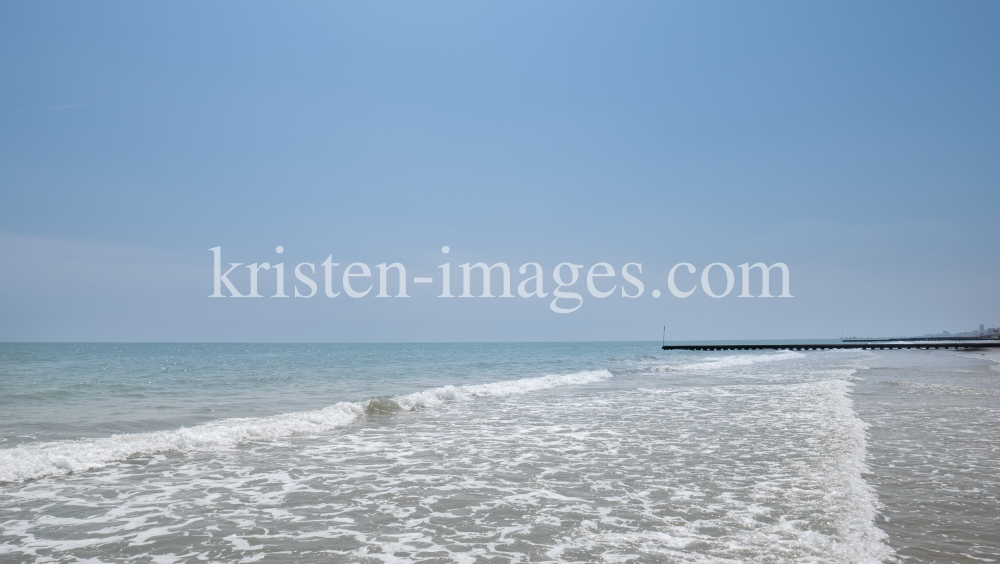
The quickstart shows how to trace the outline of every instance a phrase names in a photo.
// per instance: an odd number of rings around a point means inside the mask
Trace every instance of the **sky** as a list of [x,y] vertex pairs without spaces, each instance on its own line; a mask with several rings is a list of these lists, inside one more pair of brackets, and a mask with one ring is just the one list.
[[[392,342],[783,339],[918,335],[1000,324],[997,212],[1000,197],[1000,4],[993,2],[294,2],[74,2],[0,3],[0,341],[225,341]],[[508,264],[514,298],[442,298],[442,264],[450,264],[452,294],[462,293],[462,264]],[[286,298],[275,298],[277,270],[259,271],[260,298],[213,297],[215,246],[238,292],[249,292],[249,263],[283,264]],[[753,270],[750,298],[743,297],[739,264],[787,264],[792,297],[760,298],[759,270]],[[353,287],[374,289],[363,298],[325,297],[322,263],[333,261],[332,290],[342,291],[344,268],[363,262],[373,276],[351,278]],[[405,265],[409,298],[379,297],[378,264]],[[734,271],[735,289],[720,299],[704,292],[701,273],[715,262]],[[554,269],[561,263],[579,264],[578,280],[555,306],[580,307],[570,313],[553,312]],[[520,265],[533,262],[543,267],[545,297],[519,297]],[[598,298],[587,289],[587,273],[597,263],[609,263],[616,276],[597,279]],[[696,274],[677,268],[677,286],[695,293],[680,299],[668,291],[668,273],[677,263],[692,263]],[[320,289],[311,297],[293,272],[300,262]],[[716,295],[726,289],[725,271],[716,265],[707,278]],[[628,262],[645,289],[639,297],[621,270]],[[780,294],[780,273],[772,269],[771,294]],[[478,271],[469,279],[474,296],[482,292]],[[390,269],[387,294],[399,293]],[[491,293],[503,291],[496,268]]]

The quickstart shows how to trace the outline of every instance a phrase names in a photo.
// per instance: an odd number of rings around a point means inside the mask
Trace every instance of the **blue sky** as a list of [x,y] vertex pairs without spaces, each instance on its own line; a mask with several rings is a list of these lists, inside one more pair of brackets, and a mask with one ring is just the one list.
[[[671,339],[812,338],[954,331],[1000,322],[1000,258],[995,250],[1000,170],[1000,5],[994,2],[600,3],[596,2],[100,3],[31,2],[0,5],[0,290],[0,340],[297,341],[582,340],[657,339],[664,324]],[[433,275],[438,264],[540,262],[549,272],[557,263],[642,263],[646,293],[638,299],[589,299],[572,315],[553,314],[544,299],[440,300],[429,289],[404,299],[212,299],[212,253],[220,244],[227,262],[312,262],[404,262],[410,276]],[[699,292],[683,301],[666,294],[666,272],[678,262],[739,264],[784,261],[791,269],[793,299],[712,299]]]

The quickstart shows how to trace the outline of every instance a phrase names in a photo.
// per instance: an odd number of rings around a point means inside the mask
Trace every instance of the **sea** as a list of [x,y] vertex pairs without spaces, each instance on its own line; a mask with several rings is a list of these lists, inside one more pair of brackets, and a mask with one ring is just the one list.
[[762,563],[1000,562],[1000,356],[990,350],[662,351],[659,342],[600,343],[282,344],[0,344],[0,562],[132,563],[259,562],[303,563],[742,562]]

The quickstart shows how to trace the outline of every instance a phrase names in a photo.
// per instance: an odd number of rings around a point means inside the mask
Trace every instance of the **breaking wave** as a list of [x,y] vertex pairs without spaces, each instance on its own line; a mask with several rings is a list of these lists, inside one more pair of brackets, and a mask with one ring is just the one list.
[[151,432],[113,435],[109,437],[31,444],[0,450],[0,482],[13,482],[94,469],[135,456],[175,451],[183,452],[220,450],[234,447],[244,442],[272,440],[293,435],[322,433],[354,422],[366,415],[386,415],[401,410],[411,410],[437,406],[449,401],[466,401],[481,397],[499,397],[521,394],[563,386],[588,384],[613,377],[607,369],[562,375],[553,375],[475,385],[446,386],[399,396],[374,398],[361,402],[340,402],[319,410],[289,413],[260,418],[236,418],[219,420],[191,427]]

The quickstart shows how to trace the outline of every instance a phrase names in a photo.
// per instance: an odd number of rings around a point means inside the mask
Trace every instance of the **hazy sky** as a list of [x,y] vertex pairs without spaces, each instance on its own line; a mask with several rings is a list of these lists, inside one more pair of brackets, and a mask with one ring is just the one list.
[[[267,3],[253,2],[5,2],[0,10],[0,340],[298,341],[581,340],[658,339],[665,324],[668,339],[814,338],[961,331],[1000,322],[997,216],[1000,190],[1000,3],[906,2],[325,2]],[[314,298],[211,298],[214,247],[221,245],[224,263],[284,262],[286,293],[293,294],[295,264],[333,262],[368,264],[375,290],[364,298],[324,297],[322,275]],[[440,264],[449,261],[454,295],[461,293],[461,263],[506,262],[517,287],[521,263],[536,262],[545,268],[547,298],[440,298]],[[602,300],[589,295],[584,278],[567,290],[583,294],[581,309],[563,316],[550,310],[553,268],[561,262],[613,265],[616,293]],[[736,288],[726,298],[712,299],[701,290],[682,300],[667,291],[666,273],[678,262],[694,263],[699,272],[677,279],[692,287],[708,263],[723,262],[735,270]],[[787,263],[794,298],[740,298],[740,263]],[[410,298],[378,298],[378,263],[404,263]],[[622,265],[642,263],[643,296],[621,298]],[[274,294],[274,270],[260,272],[262,295]],[[247,292],[249,271],[240,266],[233,282]],[[718,267],[711,279],[721,293],[726,279]],[[434,277],[434,284],[413,284],[414,277]]]

